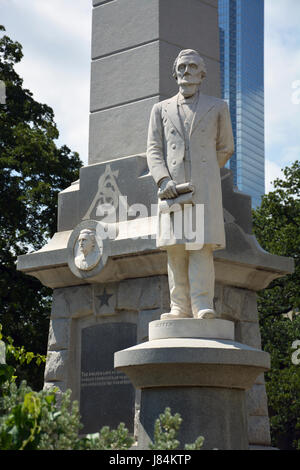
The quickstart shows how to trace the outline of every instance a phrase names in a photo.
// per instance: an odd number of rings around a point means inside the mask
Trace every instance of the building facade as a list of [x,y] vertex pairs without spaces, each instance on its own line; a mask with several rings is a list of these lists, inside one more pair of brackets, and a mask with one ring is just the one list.
[[219,0],[220,57],[221,65],[221,85],[222,97],[228,101],[231,115],[235,144],[235,153],[226,166],[233,171],[234,183],[238,189],[252,197],[252,204],[254,208],[258,206],[265,191],[264,132],[264,0]]

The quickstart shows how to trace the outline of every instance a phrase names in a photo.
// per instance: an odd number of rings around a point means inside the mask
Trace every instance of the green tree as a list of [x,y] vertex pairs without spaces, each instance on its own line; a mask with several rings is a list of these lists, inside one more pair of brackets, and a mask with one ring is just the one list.
[[291,166],[284,169],[284,179],[279,178],[274,181],[274,190],[263,197],[261,206],[253,214],[254,232],[261,246],[270,253],[293,258],[295,263],[295,270],[293,274],[275,280],[264,290],[259,293],[258,304],[263,349],[269,352],[271,356],[271,369],[266,375],[266,386],[268,398],[272,440],[273,445],[282,449],[300,449],[300,364],[293,363],[292,358],[294,341],[300,340],[300,315],[296,315],[300,310],[300,265],[299,261],[300,253],[300,165],[299,161],[295,161]]
[[[60,135],[54,120],[54,112],[49,106],[37,102],[30,91],[23,87],[23,79],[15,72],[15,64],[19,63],[23,56],[21,44],[10,39],[5,33],[5,28],[0,25],[0,81],[4,82],[6,90],[6,103],[0,105],[0,267],[1,271],[0,282],[0,318],[4,334],[13,338],[17,346],[24,345],[26,349],[45,355],[47,339],[51,298],[51,290],[41,285],[39,281],[16,270],[15,264],[18,256],[41,248],[56,231],[57,194],[77,179],[81,162],[77,153],[73,153],[67,146],[58,147],[55,142]],[[41,387],[41,372],[35,377],[35,368],[31,369],[29,376],[22,376],[22,371],[17,371],[21,379],[26,379],[37,388]]]

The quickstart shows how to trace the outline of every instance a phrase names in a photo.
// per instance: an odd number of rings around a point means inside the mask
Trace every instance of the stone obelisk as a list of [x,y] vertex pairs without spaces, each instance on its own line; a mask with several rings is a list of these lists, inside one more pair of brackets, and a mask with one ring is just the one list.
[[[56,386],[62,391],[71,388],[73,399],[79,400],[84,433],[96,432],[104,425],[115,427],[122,421],[136,436],[140,428],[140,442],[145,444],[151,433],[152,422],[147,411],[155,397],[148,394],[150,375],[144,379],[125,375],[124,370],[132,364],[132,351],[119,358],[118,368],[114,368],[114,354],[140,345],[135,367],[137,371],[144,360],[150,360],[149,352],[155,341],[159,341],[164,351],[171,351],[172,338],[153,326],[170,305],[166,253],[155,246],[155,216],[151,212],[151,206],[157,204],[157,189],[148,169],[145,152],[150,112],[154,104],[175,94],[178,87],[171,74],[173,61],[180,50],[188,48],[197,50],[206,62],[209,79],[203,83],[203,93],[216,97],[220,96],[218,17],[218,0],[93,0],[92,56],[89,152],[88,165],[81,169],[79,179],[58,195],[58,231],[41,250],[18,258],[18,269],[39,279],[41,283],[53,289],[53,298],[45,375],[45,387]],[[215,253],[214,262],[216,278],[214,303],[219,317],[233,326],[226,334],[227,352],[213,350],[217,368],[233,366],[232,342],[241,344],[239,354],[248,365],[262,371],[267,367],[266,355],[257,353],[261,348],[255,292],[268,286],[272,280],[290,273],[293,268],[292,260],[271,255],[261,249],[252,233],[250,197],[234,190],[230,170],[221,170],[226,249]],[[224,392],[221,403],[229,399],[239,403],[242,429],[248,429],[248,437],[237,445],[270,446],[269,422],[263,373],[255,379],[252,375],[253,385],[245,380],[242,385],[243,394]],[[184,401],[192,404],[199,391],[205,404],[215,396],[216,390],[205,393],[202,380],[191,365],[189,377],[194,377],[196,389]],[[120,219],[108,227],[115,235],[108,238],[104,219],[105,207],[112,203]],[[172,403],[164,398],[160,405],[180,404],[179,413],[184,402],[176,399],[184,382],[189,387],[188,376],[181,376],[181,383],[174,384]],[[196,339],[207,351],[212,339],[202,334]],[[144,421],[141,429],[139,415],[141,393],[145,404],[140,416]],[[174,370],[174,360],[182,360],[183,356],[170,358],[170,370]],[[88,235],[90,242],[89,249],[83,246],[83,240]],[[155,367],[164,367],[159,355]],[[181,350],[188,338],[181,338]],[[147,209],[147,214],[141,213],[141,206]],[[212,389],[217,384],[205,383]],[[185,360],[191,361],[191,351]],[[218,413],[215,407],[214,424]],[[228,423],[223,415],[223,423]]]

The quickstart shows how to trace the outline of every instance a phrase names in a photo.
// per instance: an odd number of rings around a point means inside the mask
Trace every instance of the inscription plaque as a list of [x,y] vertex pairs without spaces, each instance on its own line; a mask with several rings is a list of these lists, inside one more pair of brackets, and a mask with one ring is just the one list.
[[80,388],[80,412],[83,425],[82,434],[97,432],[105,425],[116,428],[120,422],[124,422],[129,431],[133,433],[134,421],[135,389],[128,378],[124,373],[114,370],[114,352],[136,345],[137,326],[132,323],[109,323],[94,325],[83,329],[81,339],[81,365]]

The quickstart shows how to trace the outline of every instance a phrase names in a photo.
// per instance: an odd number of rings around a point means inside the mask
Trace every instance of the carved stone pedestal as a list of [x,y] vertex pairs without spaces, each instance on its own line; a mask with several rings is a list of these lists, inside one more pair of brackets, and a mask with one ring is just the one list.
[[138,437],[138,449],[147,449],[149,442],[153,440],[154,425],[156,418],[169,406],[172,413],[179,412],[183,420],[178,438],[182,450],[186,443],[194,442],[201,434],[205,439],[203,449],[247,450],[249,446],[245,391],[251,388],[259,374],[269,369],[269,355],[262,351],[234,341],[234,325],[232,321],[217,319],[209,320],[178,319],[164,321],[160,320],[149,323],[149,341],[115,353],[115,368],[127,374],[136,388],[141,389],[141,399]]

